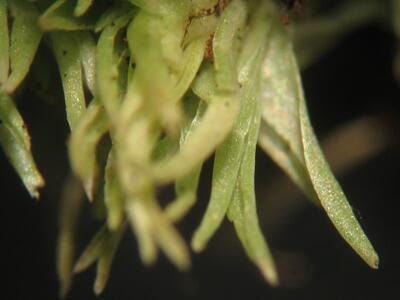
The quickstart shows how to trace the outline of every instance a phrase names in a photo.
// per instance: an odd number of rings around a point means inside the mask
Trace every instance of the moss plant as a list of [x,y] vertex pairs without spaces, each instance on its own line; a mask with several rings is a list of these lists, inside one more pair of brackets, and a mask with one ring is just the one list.
[[[386,19],[389,1],[349,1],[330,15],[309,15],[304,7],[304,19],[297,24],[289,17],[290,26],[281,18],[290,13],[281,2],[269,0],[136,0],[124,1],[64,0],[48,1],[0,0],[0,144],[32,197],[38,198],[44,181],[32,157],[29,133],[15,104],[14,99],[33,63],[43,67],[35,79],[44,82],[47,62],[36,55],[40,44],[50,50],[57,63],[64,94],[66,116],[71,132],[68,145],[71,168],[93,206],[105,210],[104,224],[77,259],[74,255],[75,229],[81,207],[77,182],[71,179],[65,186],[58,246],[58,270],[64,296],[70,287],[72,275],[96,264],[98,269],[93,290],[98,294],[105,288],[113,257],[123,234],[129,229],[137,238],[140,256],[144,264],[151,265],[161,250],[178,269],[185,270],[190,267],[189,247],[174,225],[184,217],[196,202],[197,188],[203,162],[214,154],[211,195],[203,219],[194,233],[190,245],[195,252],[203,251],[225,217],[231,221],[250,261],[256,265],[267,282],[277,286],[279,280],[271,252],[259,226],[254,188],[255,153],[257,144],[276,162],[308,197],[323,209],[340,234],[362,259],[373,268],[378,268],[378,257],[359,224],[344,194],[324,158],[310,123],[302,87],[299,68],[309,65],[325,52],[346,32],[372,19]],[[176,197],[165,207],[161,207],[156,197],[159,187],[174,184]],[[288,1],[298,15],[303,1]],[[393,11],[399,15],[399,1],[393,0]],[[398,19],[394,16],[396,32],[400,30]],[[318,1],[306,5],[318,7]],[[38,95],[46,95],[44,91],[36,91]]]

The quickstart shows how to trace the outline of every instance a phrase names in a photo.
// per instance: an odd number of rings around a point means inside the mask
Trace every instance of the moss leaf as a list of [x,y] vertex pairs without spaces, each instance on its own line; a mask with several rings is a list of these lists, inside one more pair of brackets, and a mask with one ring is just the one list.
[[30,137],[25,124],[12,99],[6,95],[0,94],[0,143],[6,155],[17,172],[31,196],[37,198],[39,197],[39,193],[38,189],[44,185],[44,181],[35,164],[31,151]]
[[286,140],[291,151],[301,163],[305,166],[314,189],[322,206],[334,225],[342,236],[350,245],[371,267],[376,268],[378,264],[378,257],[358,222],[340,186],[331,171],[318,144],[317,140],[310,124],[303,93],[300,76],[292,46],[288,36],[280,27],[279,23],[277,23],[264,66],[264,77],[269,83],[264,88],[263,98],[264,102],[263,116],[266,122],[272,125],[275,131]]

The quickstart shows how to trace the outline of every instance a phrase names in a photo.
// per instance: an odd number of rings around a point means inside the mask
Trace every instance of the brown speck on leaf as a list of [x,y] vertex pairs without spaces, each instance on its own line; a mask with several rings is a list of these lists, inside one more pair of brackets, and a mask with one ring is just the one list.
[[210,36],[208,40],[207,40],[204,56],[204,58],[208,59],[213,58],[213,37],[215,36],[211,35]]

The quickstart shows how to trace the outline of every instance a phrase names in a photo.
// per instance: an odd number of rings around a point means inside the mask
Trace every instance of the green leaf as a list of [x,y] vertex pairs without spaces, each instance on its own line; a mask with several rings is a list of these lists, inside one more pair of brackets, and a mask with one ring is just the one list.
[[314,133],[309,120],[306,106],[303,97],[300,101],[300,120],[305,159],[308,171],[316,192],[321,200],[321,204],[338,231],[342,236],[350,245],[366,262],[371,268],[378,268],[379,263],[379,259],[373,247],[360,226],[346,197],[331,171],[324,157]]
[[75,33],[75,38],[79,48],[80,58],[82,65],[85,82],[89,90],[94,97],[96,93],[95,89],[96,85],[95,83],[96,69],[96,64],[95,60],[96,56],[96,44],[94,36],[90,31],[79,31]]
[[57,244],[57,274],[60,281],[60,296],[65,297],[71,287],[73,272],[73,264],[75,253],[76,232],[79,218],[82,207],[84,194],[80,184],[74,177],[69,176],[64,185],[61,200],[59,223],[59,230]]
[[[225,140],[217,149],[214,162],[211,195],[209,203],[205,214],[199,226],[195,232],[192,241],[192,246],[195,251],[201,251],[206,245],[208,241],[220,225],[232,200],[236,186],[239,172],[247,145],[247,136],[251,127],[253,124],[255,111],[259,109],[258,104],[260,93],[257,87],[257,80],[266,43],[270,26],[266,13],[265,6],[258,11],[262,14],[255,14],[253,22],[249,25],[250,29],[247,38],[243,41],[242,50],[237,61],[238,77],[237,81],[241,83],[240,95],[241,107],[232,130]],[[197,91],[211,92],[205,86]]]
[[87,195],[90,200],[93,200],[94,194],[97,189],[98,184],[99,168],[100,168],[96,159],[97,148],[101,138],[105,135],[109,128],[109,123],[103,107],[99,104],[97,100],[93,100],[90,104],[86,112],[82,115],[72,133],[69,142],[69,155],[73,171],[77,174],[82,181]]
[[7,4],[7,0],[0,0],[0,88],[4,84],[8,77],[9,69],[9,42],[8,21]]
[[259,145],[291,179],[301,190],[306,196],[316,204],[320,205],[318,197],[316,194],[306,168],[297,158],[290,149],[287,142],[270,126],[264,120],[261,126],[259,134]]
[[150,199],[153,201],[147,201],[146,205],[150,216],[152,220],[152,233],[156,242],[170,260],[181,271],[187,271],[191,266],[189,251],[184,240],[173,226],[167,217],[162,211],[155,199]]
[[64,30],[69,31],[89,29],[92,29],[94,26],[96,18],[92,15],[87,15],[78,18],[74,16],[74,1],[61,0],[57,0],[40,16],[39,21],[39,25],[43,31]]
[[117,249],[123,234],[126,226],[122,226],[115,232],[111,232],[108,239],[102,247],[99,259],[97,264],[96,277],[94,285],[94,291],[96,295],[98,295],[103,292],[103,291],[106,286],[110,273],[111,265]]
[[25,186],[32,197],[39,198],[39,194],[38,189],[44,186],[44,181],[35,164],[31,151],[30,137],[25,124],[13,101],[9,96],[0,93],[0,144],[9,160],[19,175]]
[[76,42],[76,37],[74,32],[52,32],[50,36],[52,48],[58,65],[64,91],[67,119],[71,130],[74,130],[79,120],[82,116],[86,108],[85,98],[83,88],[82,68],[81,64],[79,48]]
[[239,86],[235,60],[236,60],[235,49],[236,40],[240,30],[242,30],[245,25],[247,11],[247,7],[245,2],[241,0],[232,0],[222,13],[220,17],[220,21],[216,29],[213,40],[214,63],[216,72],[216,82],[220,91],[227,91],[231,92],[237,90]]
[[93,3],[94,0],[77,0],[77,3],[74,10],[74,16],[79,17],[86,13],[86,12],[90,7]]
[[278,278],[276,268],[271,253],[260,228],[256,208],[256,202],[254,186],[255,164],[255,160],[256,148],[261,116],[257,108],[253,115],[252,121],[247,138],[245,151],[241,165],[233,198],[229,207],[228,216],[234,224],[239,237],[245,250],[249,257],[259,268],[264,277],[270,284],[274,286],[278,284]]
[[[175,182],[175,189],[177,197],[173,202],[169,203],[165,209],[165,213],[172,222],[176,222],[185,216],[194,204],[195,204],[197,196],[197,190],[202,166],[200,164],[194,171],[184,178]],[[189,97],[187,103],[188,110],[196,110],[191,119],[184,127],[181,132],[180,141],[181,148],[185,143],[187,138],[191,133],[194,130],[199,126],[201,118],[204,113],[206,106],[203,101],[199,101],[193,96]],[[193,109],[193,108],[197,106],[197,108]]]
[[[210,96],[209,103],[200,124],[196,128],[187,138],[186,142],[182,146],[179,152],[175,155],[155,163],[153,168],[153,176],[156,181],[161,183],[165,183],[182,178],[187,175],[197,167],[202,162],[208,158],[219,144],[223,141],[232,129],[235,119],[239,111],[239,99],[238,95],[218,92]],[[209,85],[206,81],[204,84]]]
[[34,4],[21,0],[15,0],[10,3],[10,8],[14,16],[11,32],[10,57],[10,64],[11,72],[5,84],[4,89],[8,94],[13,93],[28,73],[43,34],[37,24],[37,21],[39,17],[39,13]]
[[120,227],[123,221],[124,217],[124,196],[119,182],[117,168],[113,150],[111,150],[109,154],[105,170],[104,197],[105,203],[107,210],[107,224],[109,229],[113,231]]
[[264,86],[263,101],[263,116],[279,135],[286,139],[292,151],[299,161],[303,163],[307,170],[315,191],[323,207],[336,228],[342,236],[359,255],[373,268],[378,267],[378,257],[355,217],[353,212],[341,188],[331,172],[319,146],[309,121],[299,73],[291,43],[287,35],[278,27],[282,26],[278,22],[270,42],[270,46],[264,66],[264,80],[270,83]]
[[126,211],[128,220],[131,226],[132,230],[135,234],[138,241],[139,253],[142,261],[145,265],[149,265],[153,264],[156,260],[158,255],[158,249],[155,242],[152,232],[152,220],[143,203],[135,199],[132,201],[127,201],[126,206]]
[[305,165],[299,120],[299,108],[298,100],[301,96],[302,91],[299,87],[299,82],[293,67],[294,62],[290,52],[282,50],[288,42],[287,35],[281,27],[280,21],[275,18],[273,32],[266,56],[262,71],[264,75],[262,84],[263,88],[261,99],[262,103],[261,107],[263,119],[259,139],[260,145],[271,157],[289,176],[309,198],[319,205],[319,200],[315,193]]
[[85,270],[97,260],[98,260],[101,254],[102,250],[107,242],[109,238],[110,233],[107,229],[107,226],[103,226],[95,235],[86,247],[85,249],[76,262],[73,269],[74,273],[79,273]]
[[118,18],[110,22],[110,24],[106,25],[100,36],[97,46],[96,55],[96,89],[98,93],[99,100],[103,103],[107,113],[110,118],[112,123],[116,121],[116,115],[120,105],[121,99],[121,90],[118,82],[120,75],[118,65],[119,56],[120,56],[116,47],[116,42],[117,34],[127,25],[131,18],[132,11],[126,10],[120,11]]

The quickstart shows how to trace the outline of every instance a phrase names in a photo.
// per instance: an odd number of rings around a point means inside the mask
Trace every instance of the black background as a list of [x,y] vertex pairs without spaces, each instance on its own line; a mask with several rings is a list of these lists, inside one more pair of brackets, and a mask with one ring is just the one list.
[[[357,213],[363,227],[379,253],[381,261],[379,270],[371,270],[339,236],[323,212],[310,204],[298,193],[295,200],[305,202],[303,208],[291,216],[280,229],[267,236],[277,260],[281,274],[285,279],[281,288],[271,288],[261,278],[257,270],[246,258],[229,222],[225,222],[203,254],[193,254],[193,268],[188,274],[181,274],[162,256],[153,268],[145,268],[139,261],[136,242],[130,233],[126,235],[117,253],[109,283],[103,295],[96,298],[92,291],[94,268],[77,276],[68,299],[277,299],[400,299],[399,221],[397,203],[400,199],[399,185],[400,155],[397,137],[394,133],[392,145],[376,156],[338,178]],[[67,132],[62,103],[45,104],[26,94],[19,104],[31,132],[35,155],[47,181],[40,202],[31,199],[2,153],[0,153],[1,241],[1,299],[57,299],[58,289],[55,267],[58,201],[63,179],[68,170],[65,143]],[[400,88],[392,73],[392,61],[395,49],[395,39],[387,29],[371,25],[350,34],[332,51],[316,64],[304,71],[303,80],[312,121],[318,136],[322,138],[339,125],[362,116],[380,114],[392,119],[391,129],[396,134],[400,123]],[[204,210],[209,192],[210,162],[203,175],[198,205],[178,227],[188,241]],[[260,151],[257,156],[256,181],[259,201],[263,201],[262,190],[274,176],[283,176],[274,164]],[[88,212],[80,226],[79,250],[100,224],[89,221],[91,216]],[[261,222],[264,226],[264,212],[259,211]]]

